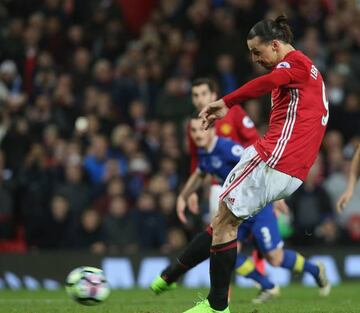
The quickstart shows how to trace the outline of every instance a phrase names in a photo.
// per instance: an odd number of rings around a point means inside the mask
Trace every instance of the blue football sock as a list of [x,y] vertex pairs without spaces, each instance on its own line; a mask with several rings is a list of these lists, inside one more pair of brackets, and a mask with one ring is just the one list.
[[292,250],[284,250],[283,260],[281,265],[280,266],[284,268],[291,269],[289,270],[294,270],[296,262],[297,256],[296,252]]
[[250,278],[260,284],[262,289],[270,289],[274,287],[274,285],[268,278],[268,277],[262,274],[256,269],[254,264],[252,260],[244,255],[243,254],[239,254],[237,255],[236,264],[236,271],[238,274],[247,278]]
[[317,277],[318,277],[320,271],[318,266],[305,259],[304,266],[303,272],[304,271],[309,273],[316,278]]
[[291,270],[298,273],[306,272],[311,274],[312,276],[317,277],[319,273],[319,269],[318,266],[305,259],[303,256],[296,252],[292,250],[284,250],[284,255],[282,265],[280,266]]

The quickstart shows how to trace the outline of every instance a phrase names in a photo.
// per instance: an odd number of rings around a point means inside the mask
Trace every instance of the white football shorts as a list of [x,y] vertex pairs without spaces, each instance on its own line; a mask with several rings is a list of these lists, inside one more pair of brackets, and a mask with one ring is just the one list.
[[224,201],[227,206],[235,216],[241,219],[246,219],[253,216],[269,203],[289,196],[299,188],[302,183],[301,180],[269,167],[260,157],[254,147],[250,145],[243,153],[241,159],[238,163],[228,175],[223,185],[220,200]]
[[214,184],[210,186],[209,197],[209,203],[210,219],[212,219],[217,214],[219,207],[220,196],[222,192],[223,189],[221,185],[215,184]]

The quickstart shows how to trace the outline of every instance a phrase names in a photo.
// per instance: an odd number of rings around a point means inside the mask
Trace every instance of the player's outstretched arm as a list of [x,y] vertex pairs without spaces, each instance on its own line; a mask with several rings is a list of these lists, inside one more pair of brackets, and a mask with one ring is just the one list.
[[360,175],[360,144],[359,144],[356,150],[352,160],[348,182],[346,191],[341,195],[337,203],[337,210],[340,214],[352,197],[355,187],[357,181]]
[[301,69],[292,69],[291,71],[288,69],[279,69],[270,73],[251,80],[233,92],[227,95],[221,99],[206,105],[199,115],[203,120],[205,129],[211,127],[217,119],[223,118],[227,112],[227,108],[229,108],[236,104],[238,104],[250,99],[256,98],[272,91],[273,89],[278,87],[300,79],[306,79],[307,72]]
[[289,69],[278,69],[268,74],[263,75],[252,80],[246,83],[242,86],[236,90],[222,98],[228,108],[236,104],[241,103],[247,100],[257,98],[270,92],[274,89],[281,86],[289,83],[293,80],[297,80],[306,76],[306,72],[302,70],[294,69],[290,72]]
[[197,190],[201,185],[205,176],[198,168],[189,178],[186,183],[184,187],[179,195],[177,199],[176,209],[177,211],[177,215],[179,219],[182,223],[186,223],[187,221],[185,213],[186,206],[186,202],[190,194],[191,194]]

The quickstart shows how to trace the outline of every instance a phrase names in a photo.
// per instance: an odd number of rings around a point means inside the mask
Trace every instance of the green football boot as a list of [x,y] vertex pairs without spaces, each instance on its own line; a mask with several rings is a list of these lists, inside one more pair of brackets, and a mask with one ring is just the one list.
[[229,307],[228,307],[224,310],[220,311],[218,310],[212,309],[207,299],[204,300],[199,302],[192,308],[182,313],[230,313]]
[[166,291],[172,290],[176,288],[177,288],[177,284],[175,282],[170,284],[168,284],[161,276],[157,276],[154,281],[151,283],[150,288],[154,293],[158,295]]

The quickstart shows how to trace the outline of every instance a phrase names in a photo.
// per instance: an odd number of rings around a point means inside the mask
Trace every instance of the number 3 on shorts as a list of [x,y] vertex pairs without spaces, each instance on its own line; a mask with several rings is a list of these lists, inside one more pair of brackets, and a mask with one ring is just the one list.
[[260,231],[261,231],[263,238],[263,240],[265,244],[265,246],[267,246],[271,244],[271,236],[270,231],[268,227],[261,227]]

